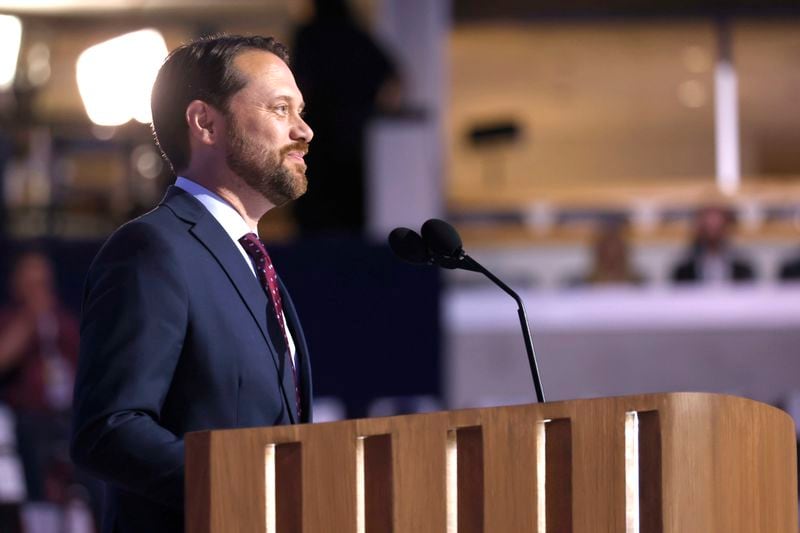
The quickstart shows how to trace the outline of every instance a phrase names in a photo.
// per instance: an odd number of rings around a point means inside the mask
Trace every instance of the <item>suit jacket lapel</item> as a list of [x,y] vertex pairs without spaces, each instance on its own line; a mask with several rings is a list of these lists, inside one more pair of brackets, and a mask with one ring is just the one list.
[[283,305],[283,309],[287,325],[295,343],[296,353],[297,369],[300,385],[300,394],[302,418],[300,422],[310,422],[313,420],[312,415],[313,397],[312,376],[308,349],[300,322],[297,313],[290,296],[279,277],[279,284]]
[[[260,284],[246,264],[240,252],[219,223],[196,199],[178,187],[170,186],[162,203],[168,207],[179,217],[193,224],[189,230],[209,251],[223,269],[258,325],[267,345],[277,371],[283,383],[284,378],[279,372],[287,370],[270,339],[266,321],[267,298]],[[292,423],[296,423],[296,413],[293,388],[288,390],[282,385],[282,394]]]

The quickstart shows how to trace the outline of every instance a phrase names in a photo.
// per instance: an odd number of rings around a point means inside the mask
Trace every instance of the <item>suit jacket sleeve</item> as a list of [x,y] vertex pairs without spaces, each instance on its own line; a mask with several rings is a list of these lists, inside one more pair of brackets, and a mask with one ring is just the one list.
[[123,227],[107,242],[90,268],[84,295],[79,362],[75,388],[74,417],[71,453],[75,462],[109,483],[167,506],[181,510],[183,504],[184,440],[160,425],[159,418],[181,353],[187,325],[189,294],[174,250],[152,226],[134,222]]

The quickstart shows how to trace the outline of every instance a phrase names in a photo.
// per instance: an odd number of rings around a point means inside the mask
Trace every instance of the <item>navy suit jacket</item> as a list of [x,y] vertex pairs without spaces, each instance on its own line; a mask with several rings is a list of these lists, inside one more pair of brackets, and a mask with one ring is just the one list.
[[[672,280],[677,283],[699,282],[702,281],[701,262],[702,258],[698,255],[692,255],[680,263],[673,269],[672,276]],[[736,257],[732,257],[727,260],[728,275],[730,280],[734,282],[743,282],[752,281],[755,277],[755,273],[753,267],[747,262]]]
[[103,246],[89,269],[82,308],[80,355],[75,387],[72,456],[75,462],[106,482],[103,532],[176,533],[183,531],[184,457],[184,433],[199,430],[276,425],[311,421],[311,374],[307,346],[291,299],[281,283],[281,292],[286,322],[296,343],[302,417],[298,422],[292,373],[288,358],[274,349],[267,328],[268,298],[234,242],[201,203],[179,188],[171,187],[157,208],[119,228]]

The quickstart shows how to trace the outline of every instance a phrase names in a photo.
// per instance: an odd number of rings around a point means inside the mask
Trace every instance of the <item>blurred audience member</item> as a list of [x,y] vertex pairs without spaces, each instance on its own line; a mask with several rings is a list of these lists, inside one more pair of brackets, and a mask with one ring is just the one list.
[[388,55],[368,33],[359,27],[345,0],[314,0],[314,17],[309,23],[299,28],[294,42],[292,67],[306,103],[306,120],[315,130],[314,146],[306,156],[308,167],[308,191],[294,203],[294,214],[299,227],[304,233],[335,232],[361,232],[365,224],[365,129],[375,112],[398,110],[401,103],[401,86],[396,68]]
[[695,217],[694,237],[686,258],[673,269],[672,280],[679,283],[686,282],[721,283],[730,282],[744,282],[754,280],[755,274],[752,265],[735,251],[730,245],[730,232],[734,225],[735,220],[732,212],[723,206],[710,205],[699,209]]
[[800,282],[800,252],[799,252],[788,259],[781,265],[778,278],[782,281]]
[[29,500],[43,500],[60,503],[65,500],[72,470],[68,458],[69,416],[75,365],[78,349],[78,328],[76,319],[61,306],[56,291],[52,262],[43,254],[36,251],[27,251],[17,258],[10,275],[10,306],[0,312],[0,399],[15,411],[19,449],[24,466]]
[[575,284],[641,284],[643,280],[642,276],[634,270],[630,263],[629,250],[626,238],[626,224],[621,220],[606,221],[599,225],[594,235],[592,247],[592,269]]

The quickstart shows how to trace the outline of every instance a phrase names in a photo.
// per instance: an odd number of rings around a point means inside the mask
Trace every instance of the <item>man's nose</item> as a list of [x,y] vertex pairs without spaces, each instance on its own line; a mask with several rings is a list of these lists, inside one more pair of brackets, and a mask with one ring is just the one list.
[[298,118],[293,127],[291,132],[292,140],[301,141],[308,143],[311,141],[314,135],[313,131],[308,124],[304,121],[302,117],[298,117]]

